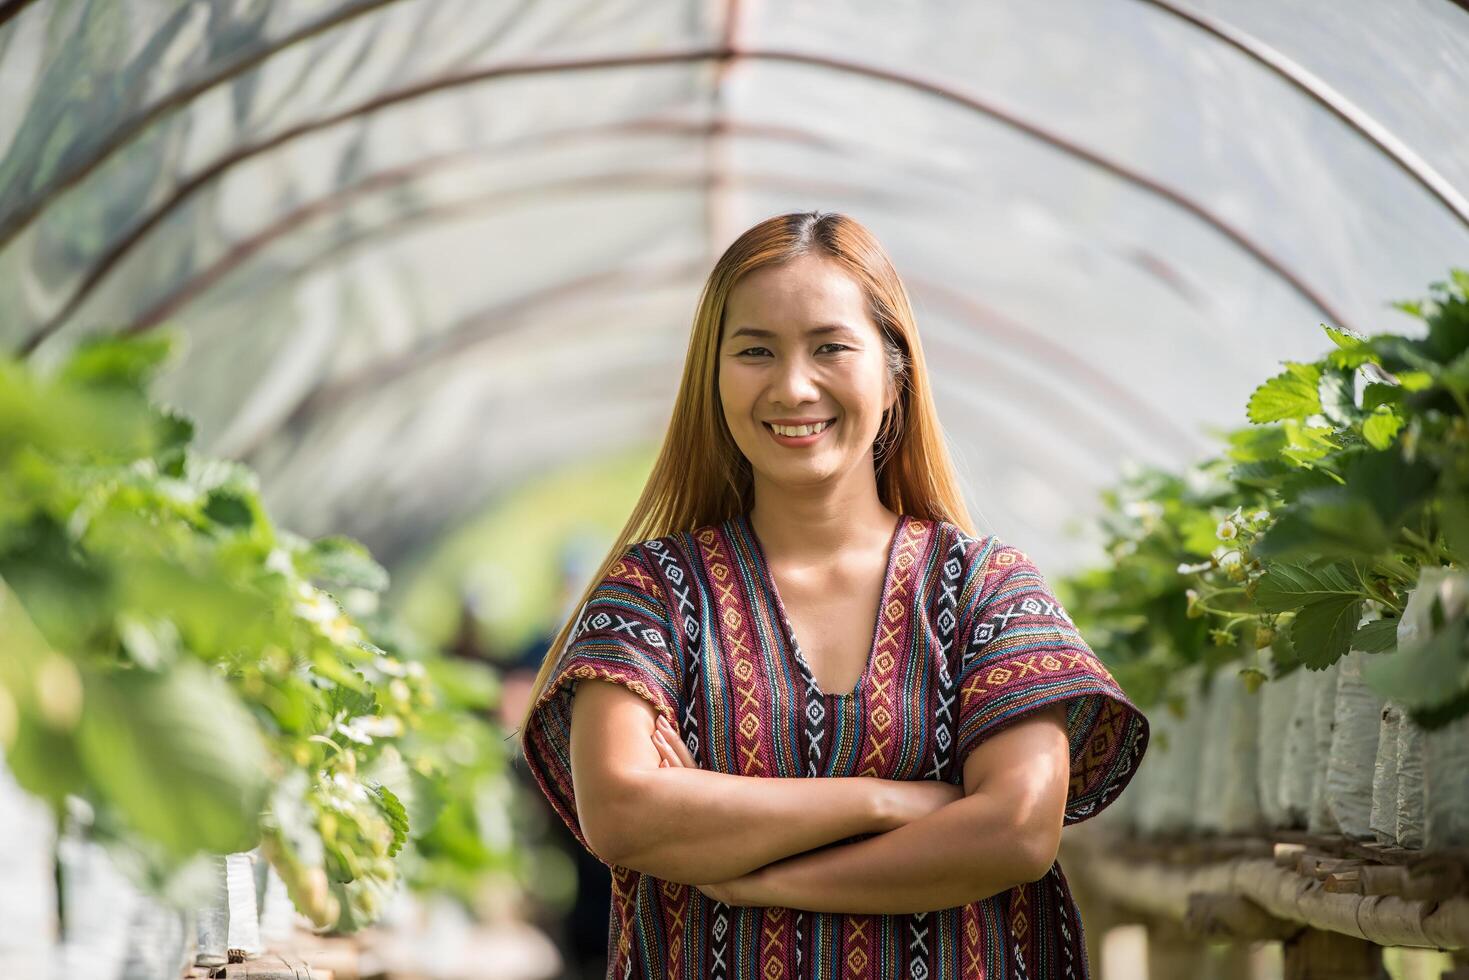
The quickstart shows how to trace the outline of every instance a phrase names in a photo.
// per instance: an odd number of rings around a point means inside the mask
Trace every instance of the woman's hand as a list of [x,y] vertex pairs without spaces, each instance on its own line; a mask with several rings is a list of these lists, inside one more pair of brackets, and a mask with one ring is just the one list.
[[655,724],[655,732],[651,738],[660,755],[660,767],[674,767],[697,768],[696,763],[684,742],[672,725],[663,715],[659,714]]

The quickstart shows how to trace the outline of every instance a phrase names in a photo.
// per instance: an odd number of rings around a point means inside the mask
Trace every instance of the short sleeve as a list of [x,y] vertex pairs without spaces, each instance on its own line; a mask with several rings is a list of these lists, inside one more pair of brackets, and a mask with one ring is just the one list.
[[1070,825],[1096,815],[1121,793],[1136,771],[1148,744],[1150,725],[1083,638],[1035,565],[1022,551],[989,538],[977,545],[971,560],[979,566],[970,575],[973,597],[965,606],[965,648],[959,679],[958,745],[955,765],[961,766],[970,751],[996,730],[1035,710],[1059,702],[1067,703],[1066,724],[1070,750],[1070,780],[1064,823]]
[[548,800],[581,844],[591,850],[580,826],[574,797],[570,753],[572,703],[578,681],[592,679],[619,683],[646,700],[676,725],[679,702],[678,663],[666,598],[649,564],[634,546],[615,562],[587,599],[526,724],[524,739],[526,764]]

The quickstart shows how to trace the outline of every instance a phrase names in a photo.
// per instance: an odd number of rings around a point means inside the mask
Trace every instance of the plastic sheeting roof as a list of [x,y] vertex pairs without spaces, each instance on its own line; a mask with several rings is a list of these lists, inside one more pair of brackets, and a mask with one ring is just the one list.
[[251,462],[283,522],[305,533],[350,532],[390,560],[533,471],[660,438],[675,390],[697,292],[718,253],[748,225],[797,208],[847,212],[872,228],[891,253],[916,305],[940,407],[981,521],[1054,567],[1078,556],[1064,523],[1089,513],[1126,459],[1178,465],[1213,448],[1201,426],[1240,424],[1248,392],[1284,359],[1320,352],[1322,321],[1364,331],[1413,328],[1386,303],[1416,296],[1469,253],[1469,8],[1448,0],[1317,3],[1248,0],[1066,0],[1062,2],[435,2],[9,2],[0,10],[0,339],[45,361],[83,333],[178,327],[190,346],[160,394],[199,419],[206,449]]

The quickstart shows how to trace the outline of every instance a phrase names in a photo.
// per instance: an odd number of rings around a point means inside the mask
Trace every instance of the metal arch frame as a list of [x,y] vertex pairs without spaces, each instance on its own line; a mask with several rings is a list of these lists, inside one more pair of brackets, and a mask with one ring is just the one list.
[[[126,119],[85,157],[69,168],[61,171],[34,193],[26,204],[0,221],[0,251],[39,215],[54,195],[78,183],[102,165],[108,157],[135,140],[158,119],[180,108],[199,96],[266,62],[281,52],[401,0],[356,0],[354,4],[309,22],[284,36],[236,58],[225,61],[213,71],[165,95],[133,117]],[[8,0],[0,9],[0,26],[31,4],[35,0]],[[527,0],[520,6],[522,11],[529,8],[531,0]]]
[[[419,373],[420,369],[441,359],[524,329],[533,312],[549,301],[559,301],[567,295],[565,287],[557,286],[499,307],[495,307],[466,316],[452,331],[460,336],[439,337],[403,359],[366,366],[347,377],[317,389],[295,406],[283,421],[257,434],[238,456],[247,461],[263,451],[271,438],[288,429],[303,429],[316,416],[340,407],[365,391],[375,391],[381,385],[394,383]],[[1155,424],[1163,416],[1142,404],[1137,417],[1113,414],[1097,435],[1120,444],[1129,439],[1148,440],[1151,427],[1138,425],[1139,417]],[[674,282],[699,268],[696,262],[658,272],[649,270],[653,282]],[[950,339],[930,339],[926,345],[937,350],[950,349],[962,359],[971,358],[971,352]],[[608,279],[625,280],[622,273],[600,273],[574,285],[573,289],[595,288]],[[1046,424],[1063,429],[1067,427],[1053,417]],[[1038,335],[1032,339],[1041,346],[1050,346]],[[1024,329],[1012,323],[1008,329],[1019,334]],[[1049,382],[1066,384],[1066,377],[1052,378]],[[517,320],[507,323],[505,318],[519,314]],[[1052,363],[1043,359],[1037,363]]]
[[[342,186],[284,213],[254,233],[245,236],[203,268],[188,277],[118,329],[119,334],[130,335],[150,330],[202,295],[245,262],[278,239],[319,216],[329,214],[367,194],[398,187],[428,173],[479,160],[481,149],[464,148],[424,157],[366,175],[353,184]],[[732,133],[747,137],[784,140],[831,152],[842,152],[842,145],[800,129],[720,119],[706,123],[691,123],[650,115],[639,120],[567,130],[509,141],[497,146],[499,151],[514,150],[522,141],[547,144],[603,132],[707,135],[716,140]],[[1192,305],[1199,305],[1201,297],[1171,271],[1139,250],[1139,255],[1123,256],[1138,265],[1144,274],[1158,280]],[[710,201],[720,194],[728,178],[722,172],[710,175]],[[718,218],[718,208],[711,208],[711,226]]]
[[1020,322],[977,300],[958,292],[942,281],[909,274],[904,277],[915,284],[915,291],[935,297],[942,303],[957,309],[961,323],[982,324],[982,333],[1003,335],[1009,350],[1029,347],[1039,361],[1063,364],[1066,368],[1060,373],[1063,378],[1080,377],[1091,387],[1100,391],[1108,403],[1128,406],[1134,411],[1122,418],[1145,417],[1156,421],[1155,430],[1171,442],[1171,451],[1181,454],[1192,454],[1200,448],[1200,441],[1177,426],[1154,406],[1148,404],[1125,385],[1117,384],[1107,373],[1097,370],[1086,360],[1041,332],[1029,329]]
[[[148,331],[200,296],[230,272],[278,238],[321,215],[328,214],[366,194],[401,186],[424,174],[479,159],[483,151],[477,147],[449,151],[380,170],[284,213],[269,225],[243,238],[203,269],[189,277],[119,329],[120,334],[128,335]],[[734,131],[744,136],[799,141],[816,147],[826,142],[802,130],[766,125],[723,122],[718,124],[688,123],[654,116],[635,121],[559,132],[550,140],[538,133],[535,140],[544,143],[600,131],[623,133],[691,134]],[[497,152],[515,148],[518,139],[496,146]],[[719,177],[711,177],[710,184],[718,187]]]
[[177,186],[167,199],[110,245],[66,302],[20,346],[21,355],[28,355],[56,330],[128,250],[208,183],[236,165],[306,135],[398,104],[446,90],[500,78],[546,73],[676,64],[698,61],[767,60],[827,68],[899,85],[944,99],[989,118],[1112,175],[1195,216],[1225,236],[1280,278],[1336,325],[1350,328],[1350,323],[1333,304],[1248,234],[1192,197],[994,103],[917,76],[851,60],[778,49],[742,49],[730,46],[607,57],[555,59],[512,63],[430,79],[381,94],[342,111],[290,127],[266,139],[235,148]]
[[36,0],[3,0],[0,4],[0,28],[32,4]]
[[[1073,375],[1081,377],[1089,388],[1099,389],[1105,396],[1134,410],[1137,417],[1151,420],[1155,424],[1138,431],[1158,431],[1180,451],[1192,451],[1198,447],[1185,433],[1173,427],[1162,413],[1138,399],[1060,345],[969,298],[961,296],[919,274],[908,277],[917,289],[938,295],[945,304],[959,307],[961,322],[983,324],[986,331],[1002,330],[1010,347],[1029,346],[1041,361],[1064,366],[1062,381]],[[302,424],[302,417],[330,407],[336,401],[351,397],[356,390],[392,381],[408,373],[499,334],[498,330],[483,331],[489,312],[462,318],[460,323],[418,345],[416,349],[389,362],[365,366],[350,377],[316,390],[291,411],[281,426]],[[366,240],[442,217],[460,219],[473,215],[479,205],[494,203],[507,196],[523,196],[523,189],[494,191],[465,200],[429,207],[413,215],[376,225],[356,236],[336,244],[291,271],[291,278],[300,277]],[[558,286],[560,292],[617,277],[615,273],[589,275],[571,286]],[[248,442],[242,456],[249,459],[269,436],[263,433]],[[609,182],[606,174],[591,178],[556,182],[561,186]],[[545,301],[539,294],[534,299],[523,297],[509,304],[510,311]],[[754,182],[776,183],[779,176]],[[503,316],[504,310],[496,310],[494,316]],[[462,337],[447,336],[463,332]]]
[[[1286,81],[1330,112],[1387,156],[1407,175],[1453,212],[1464,227],[1469,228],[1469,200],[1429,163],[1414,152],[1371,116],[1302,65],[1261,40],[1210,15],[1189,9],[1171,0],[1138,0],[1168,14],[1233,47]],[[1469,0],[1451,0],[1468,11]]]

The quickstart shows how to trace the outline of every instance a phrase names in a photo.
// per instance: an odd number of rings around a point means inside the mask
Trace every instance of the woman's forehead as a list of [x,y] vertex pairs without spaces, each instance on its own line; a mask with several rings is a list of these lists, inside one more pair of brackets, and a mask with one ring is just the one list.
[[844,331],[853,336],[867,335],[876,329],[870,318],[867,298],[860,284],[831,263],[832,268],[820,270],[793,270],[782,266],[756,270],[741,279],[728,296],[724,320],[726,337],[758,336],[762,339],[794,339],[820,331],[837,332]]

